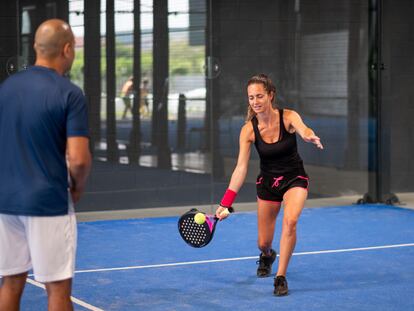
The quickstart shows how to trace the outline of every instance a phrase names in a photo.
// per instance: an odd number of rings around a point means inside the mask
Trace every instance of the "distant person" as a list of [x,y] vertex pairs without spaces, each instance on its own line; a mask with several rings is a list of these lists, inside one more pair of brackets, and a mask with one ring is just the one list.
[[[124,84],[121,91],[121,96],[123,100],[124,104],[124,109],[122,119],[126,119],[128,111],[132,114],[132,105],[134,92],[133,77],[130,77]],[[140,106],[139,110],[141,116],[149,116],[149,105],[148,100],[149,88],[148,89],[149,83],[148,79],[144,79],[141,86],[140,91],[140,100],[139,104]]]
[[18,310],[29,269],[33,269],[35,280],[45,284],[47,293],[49,310],[73,310],[71,299],[72,278],[74,274],[77,238],[77,228],[73,204],[78,202],[84,190],[91,163],[89,148],[87,112],[85,98],[81,90],[64,76],[70,70],[75,54],[75,40],[70,26],[62,20],[52,19],[42,23],[36,31],[34,47],[36,54],[35,65],[13,75],[3,82],[0,87],[0,145],[3,146],[0,153],[0,273],[2,285],[0,289],[0,311]]
[[148,116],[149,114],[149,104],[148,100],[149,88],[149,81],[146,79],[144,79],[142,83],[142,87],[140,89],[140,114],[143,116]]
[[303,162],[297,150],[296,133],[305,141],[314,144],[319,148],[323,149],[320,139],[312,130],[304,124],[299,114],[293,110],[274,108],[272,104],[276,96],[276,89],[271,80],[263,73],[250,78],[247,83],[248,107],[247,122],[242,128],[240,134],[240,146],[238,160],[227,189],[216,212],[218,218],[223,219],[227,217],[223,212],[226,208],[231,207],[246,177],[251,147],[254,143],[260,157],[260,173],[256,180],[258,211],[258,247],[261,252],[258,263],[257,277],[266,277],[271,275],[272,265],[276,258],[276,251],[272,249],[272,245],[277,217],[280,210],[282,201],[284,201],[284,211],[280,247],[280,253],[278,269],[274,281],[274,295],[283,296],[288,294],[288,286],[286,278],[287,267],[296,243],[296,225],[307,198],[309,178],[304,169]]
[[123,84],[121,91],[121,96],[123,100],[124,104],[124,110],[123,112],[122,119],[125,119],[129,110],[132,116],[132,106],[131,102],[132,100],[131,96],[133,95],[133,77],[129,77],[127,81]]

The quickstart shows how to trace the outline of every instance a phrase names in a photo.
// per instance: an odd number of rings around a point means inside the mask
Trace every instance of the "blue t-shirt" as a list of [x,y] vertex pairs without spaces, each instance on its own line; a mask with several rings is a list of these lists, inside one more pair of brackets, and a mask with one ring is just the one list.
[[40,216],[48,216],[63,215],[68,213],[68,177],[65,154],[67,138],[73,136],[88,137],[87,105],[82,90],[50,68],[38,66],[33,66],[11,76],[0,85],[0,213],[17,215]]

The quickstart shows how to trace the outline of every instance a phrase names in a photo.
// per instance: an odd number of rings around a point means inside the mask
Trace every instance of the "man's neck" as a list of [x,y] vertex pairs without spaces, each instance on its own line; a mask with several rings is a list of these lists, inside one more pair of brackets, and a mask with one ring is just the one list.
[[64,73],[64,71],[61,66],[58,65],[56,61],[50,60],[41,59],[37,59],[35,63],[36,66],[40,66],[48,68],[56,71],[59,75],[63,75]]

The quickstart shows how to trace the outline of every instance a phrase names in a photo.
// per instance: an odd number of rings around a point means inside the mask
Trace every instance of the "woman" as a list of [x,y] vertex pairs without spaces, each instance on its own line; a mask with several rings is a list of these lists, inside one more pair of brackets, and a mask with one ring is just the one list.
[[286,279],[286,273],[289,261],[294,249],[296,241],[296,225],[307,198],[309,179],[304,169],[302,160],[297,152],[296,133],[306,142],[315,144],[318,148],[323,149],[320,139],[313,131],[304,124],[299,114],[292,110],[274,108],[271,103],[275,100],[276,90],[271,80],[264,73],[251,77],[247,84],[247,91],[249,104],[246,123],[241,130],[239,142],[240,146],[238,160],[230,181],[228,188],[216,212],[217,217],[221,220],[228,216],[226,208],[231,207],[246,177],[251,146],[255,145],[260,157],[260,164],[261,172],[257,179],[258,225],[258,246],[261,252],[258,263],[257,277],[270,277],[272,265],[276,257],[276,253],[272,248],[276,219],[280,209],[282,201],[284,202],[284,212],[280,246],[279,265],[274,281],[274,295],[279,296],[288,295],[288,285]]

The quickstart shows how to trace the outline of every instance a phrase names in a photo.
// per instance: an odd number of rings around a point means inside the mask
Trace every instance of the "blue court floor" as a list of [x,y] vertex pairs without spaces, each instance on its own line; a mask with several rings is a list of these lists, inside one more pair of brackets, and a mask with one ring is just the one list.
[[[371,310],[396,310],[407,311],[414,310],[414,210],[378,205],[354,206],[304,209],[298,225],[298,242],[288,270],[289,297],[273,297],[273,278],[256,279],[256,262],[258,258],[256,213],[235,213],[227,220],[218,224],[214,239],[207,247],[200,249],[191,248],[182,241],[177,230],[177,217],[88,222],[79,224],[78,241],[77,272],[74,279],[73,294],[76,310],[178,310],[237,310],[290,310],[294,311]],[[46,310],[46,294],[39,284],[29,280],[22,301],[22,310]],[[278,249],[281,219],[280,215],[278,220],[274,246]]]

